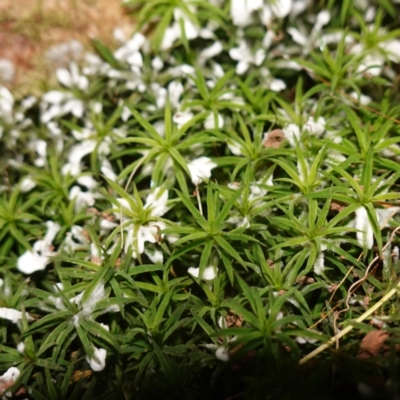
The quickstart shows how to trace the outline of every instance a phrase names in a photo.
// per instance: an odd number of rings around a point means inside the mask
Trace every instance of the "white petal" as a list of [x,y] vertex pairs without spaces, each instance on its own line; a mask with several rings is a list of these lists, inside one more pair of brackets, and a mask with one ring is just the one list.
[[273,13],[277,18],[283,18],[287,16],[290,12],[292,8],[292,0],[276,0],[272,2],[271,2],[270,6]]
[[173,116],[173,122],[177,124],[178,128],[180,128],[188,122],[193,118],[193,114],[189,112],[185,111],[180,111]]
[[203,62],[209,59],[214,57],[219,54],[223,51],[223,46],[221,42],[217,41],[215,41],[210,47],[206,48],[200,52],[199,57],[199,59]]
[[167,50],[172,47],[173,43],[177,40],[180,35],[180,30],[179,25],[174,25],[172,26],[167,28],[164,33],[162,42],[160,48],[162,51]]
[[319,275],[325,270],[324,261],[324,253],[325,252],[321,251],[318,256],[316,260],[313,268],[315,273],[318,275]]
[[98,186],[98,182],[90,175],[85,175],[78,178],[77,181],[80,185],[84,186],[88,189],[91,190],[97,187]]
[[143,65],[143,59],[141,54],[139,51],[134,53],[127,58],[127,62],[131,65],[140,67],[140,69]]
[[357,235],[357,239],[360,245],[364,247],[365,245],[368,249],[372,249],[374,239],[372,226],[369,220],[367,210],[362,206],[355,211],[356,216],[355,223],[355,227],[358,231],[356,235]]
[[188,269],[188,273],[193,276],[197,278],[199,277],[199,270],[200,270],[199,268],[191,267]]
[[215,120],[217,119],[218,128],[222,128],[224,125],[224,118],[219,114],[218,114],[216,119],[215,116],[213,113],[210,113],[207,117],[204,122],[204,125],[205,129],[215,129],[216,127],[216,122]]
[[274,79],[270,82],[269,89],[275,92],[279,92],[285,89],[286,89],[286,85],[284,81],[280,79]]
[[66,69],[57,69],[56,71],[56,75],[59,82],[63,85],[67,87],[71,87],[73,82],[72,83],[72,78],[70,72]]
[[102,348],[98,349],[94,346],[94,358],[90,358],[86,357],[86,359],[89,364],[91,369],[96,372],[101,371],[105,368],[106,358],[107,353],[106,349]]
[[291,27],[290,26],[287,30],[287,31],[291,36],[294,41],[304,47],[306,47],[308,44],[308,40],[298,29]]
[[236,71],[237,75],[243,75],[248,69],[250,65],[245,61],[241,61],[237,64]]
[[212,162],[210,158],[206,157],[201,157],[194,160],[188,164],[188,168],[191,174],[192,182],[196,185],[200,184],[203,180],[211,177],[211,170],[218,165]]
[[46,221],[47,232],[43,240],[47,243],[50,244],[52,243],[55,238],[57,234],[61,229],[61,227],[58,223],[48,220],[50,221]]
[[[22,312],[11,308],[8,308],[0,307],[0,318],[6,319],[9,320],[14,323],[17,323],[22,320]],[[28,320],[33,320],[33,318],[27,313],[25,313],[26,316]]]
[[207,266],[209,267],[206,267],[203,273],[202,278],[203,280],[208,281],[214,280],[216,278],[218,269],[217,268],[212,266]]
[[45,256],[42,256],[29,250],[22,255],[18,258],[17,265],[18,270],[23,273],[28,275],[33,273],[37,271],[44,270],[49,262],[49,258]]
[[229,361],[229,356],[228,349],[224,347],[219,347],[216,351],[216,353],[215,354],[218,359],[225,362]]
[[184,91],[184,88],[181,82],[177,80],[173,81],[172,80],[168,86],[168,91],[171,107],[175,108],[176,110],[179,106],[179,100],[182,95]]
[[300,139],[300,129],[298,125],[294,124],[288,124],[283,130],[285,136],[293,148],[294,147],[295,147],[297,143]]
[[164,64],[164,63],[160,57],[156,56],[157,57],[154,57],[151,64],[153,68],[157,71],[159,71],[163,68]]
[[33,181],[29,176],[22,179],[20,186],[20,191],[23,193],[31,191],[36,185],[35,181]]
[[42,100],[48,103],[54,104],[58,104],[65,100],[66,96],[65,93],[58,91],[53,90],[55,91],[50,91],[44,94],[42,98]]
[[167,204],[168,198],[168,191],[158,186],[153,192],[148,195],[144,208],[146,209],[151,208],[151,215],[156,217],[160,217],[165,214],[168,210]]
[[310,117],[305,125],[305,128],[312,134],[317,136],[318,137],[322,135],[322,134],[325,130],[325,123],[326,125],[325,119],[321,116],[316,120],[312,117]]

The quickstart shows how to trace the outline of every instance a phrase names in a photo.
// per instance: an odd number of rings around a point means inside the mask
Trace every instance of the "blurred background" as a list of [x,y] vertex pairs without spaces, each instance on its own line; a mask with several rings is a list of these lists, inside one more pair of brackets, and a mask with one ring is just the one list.
[[15,97],[43,92],[57,83],[54,72],[56,68],[67,66],[71,59],[79,62],[84,55],[86,49],[91,49],[91,39],[95,38],[114,48],[122,34],[128,36],[133,32],[133,21],[123,8],[120,0],[0,0],[0,84],[12,89]]

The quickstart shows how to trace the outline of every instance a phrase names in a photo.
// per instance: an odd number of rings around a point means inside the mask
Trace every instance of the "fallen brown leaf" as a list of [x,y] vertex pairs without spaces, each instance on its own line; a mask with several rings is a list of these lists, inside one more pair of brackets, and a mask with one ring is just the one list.
[[383,346],[385,342],[389,336],[387,332],[380,330],[375,330],[367,333],[361,342],[357,358],[364,359],[376,356],[379,352]]
[[334,202],[331,202],[330,206],[330,210],[333,211],[339,211],[339,212],[346,208],[345,206],[337,202],[333,201]]
[[78,382],[79,380],[88,378],[89,377],[94,373],[90,370],[81,371],[77,370],[78,371],[74,371],[71,378],[70,383]]
[[279,148],[281,144],[286,138],[284,132],[280,129],[274,129],[266,135],[262,143],[264,147],[269,148]]

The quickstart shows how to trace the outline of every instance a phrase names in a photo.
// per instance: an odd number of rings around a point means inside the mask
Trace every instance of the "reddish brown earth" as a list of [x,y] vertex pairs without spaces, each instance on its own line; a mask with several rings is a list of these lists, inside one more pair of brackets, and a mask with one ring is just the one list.
[[51,60],[46,55],[53,46],[75,40],[79,41],[85,49],[91,49],[91,38],[97,38],[107,45],[115,47],[116,43],[113,38],[113,28],[120,27],[128,36],[133,30],[133,20],[124,10],[121,5],[121,0],[0,0],[0,60],[9,60],[14,64],[15,70],[14,78],[8,82],[0,80],[0,84],[4,84],[13,90],[17,95],[42,91],[55,84],[54,68],[69,62],[63,59]]

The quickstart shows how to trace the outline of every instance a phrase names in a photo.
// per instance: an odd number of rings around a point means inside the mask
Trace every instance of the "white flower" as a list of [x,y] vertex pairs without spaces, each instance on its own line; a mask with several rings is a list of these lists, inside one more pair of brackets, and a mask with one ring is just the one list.
[[69,252],[74,252],[77,250],[82,250],[86,249],[89,243],[89,242],[86,236],[85,236],[83,227],[75,225],[73,225],[71,229],[71,231],[66,233],[66,237],[64,241],[64,244]]
[[265,86],[269,89],[275,92],[279,92],[285,89],[286,89],[286,85],[284,81],[283,80],[274,78],[268,68],[261,68],[260,70],[260,74],[263,78],[265,83]]
[[57,78],[61,84],[68,88],[72,88],[75,87],[83,91],[87,90],[89,86],[89,82],[86,76],[79,74],[79,70],[77,64],[71,61],[69,70],[65,69],[57,69],[56,74]]
[[97,304],[99,302],[106,299],[105,287],[103,282],[100,282],[93,290],[86,301],[82,303],[82,299],[85,292],[83,292],[74,297],[70,299],[70,302],[75,304],[79,306],[80,310],[76,315],[77,318],[73,320],[76,324],[79,320],[79,318],[92,319],[92,315]]
[[309,118],[305,125],[305,128],[312,134],[318,137],[320,137],[325,130],[326,120],[321,116],[316,120],[312,117]]
[[201,157],[192,161],[187,165],[191,175],[191,179],[194,185],[198,185],[205,179],[209,179],[211,176],[211,170],[218,165],[212,162],[210,158],[206,157]]
[[[22,322],[22,312],[11,308],[0,307],[0,318],[9,320],[10,321],[16,324],[18,324],[21,320]],[[34,319],[27,313],[25,313],[27,320],[31,321]]]
[[[196,26],[192,22],[187,15],[178,8],[175,8],[173,13],[175,20],[171,26],[167,27],[164,33],[160,48],[162,51],[170,49],[173,46],[174,42],[182,36],[181,24],[180,23],[182,20],[184,33],[187,40],[191,40],[197,38],[201,34],[201,30]],[[189,6],[190,12],[195,12],[194,7]]]
[[153,192],[149,194],[146,200],[144,207],[146,209],[151,209],[151,215],[155,217],[160,217],[165,214],[168,210],[167,204],[168,198],[168,191],[161,187],[157,187]]
[[243,28],[249,25],[253,22],[252,13],[259,9],[263,6],[263,0],[231,0],[231,7],[230,11],[233,24],[236,26]]
[[370,250],[372,248],[374,239],[372,226],[369,220],[367,211],[365,207],[361,205],[355,212],[356,217],[355,222],[355,228],[358,230],[356,235],[358,241],[361,246],[366,247]]
[[282,19],[289,15],[292,10],[292,0],[269,0],[268,2],[269,4],[263,6],[261,12],[261,19],[264,24],[268,27],[270,26],[274,17]]
[[[201,279],[207,282],[211,282],[212,281],[216,278],[218,270],[219,269],[213,266],[209,266],[204,269]],[[199,278],[200,268],[191,267],[188,269],[188,273],[193,276],[197,278]]]
[[234,60],[238,61],[236,68],[236,73],[239,75],[243,75],[248,69],[252,64],[259,66],[262,64],[265,58],[266,54],[264,49],[258,49],[253,56],[253,54],[250,48],[244,40],[241,40],[238,47],[232,48],[229,52],[230,57]]
[[135,56],[139,51],[146,43],[146,39],[144,35],[140,33],[135,33],[132,38],[114,52],[114,56],[117,60],[129,62],[128,60]]
[[105,368],[106,362],[106,357],[107,353],[106,349],[103,348],[99,348],[99,349],[94,346],[93,345],[94,354],[93,358],[86,357],[86,359],[89,364],[91,369],[96,372],[101,371]]
[[70,190],[69,195],[69,199],[71,200],[75,200],[75,212],[77,213],[84,208],[91,207],[95,204],[95,195],[89,191],[85,192],[83,192],[79,186],[73,186]]
[[23,178],[20,184],[20,190],[23,194],[24,193],[31,191],[36,185],[35,181],[33,181],[31,177],[27,176],[24,178]]
[[193,118],[193,114],[190,112],[184,111],[180,111],[174,115],[173,118],[173,122],[177,124],[178,128],[179,129]]
[[[160,231],[166,228],[164,221],[152,221],[144,225],[138,225],[132,224],[127,226],[127,234],[125,240],[125,252],[127,253],[130,247],[133,245],[133,257],[136,258],[145,251],[145,242],[156,243],[157,241],[157,236],[160,235]],[[156,187],[147,197],[144,208],[150,210],[149,219],[153,219],[158,218],[165,214],[168,210],[167,204],[168,198],[168,191],[161,187]],[[162,253],[146,252],[150,259],[157,260],[161,260]],[[125,199],[118,199],[122,207],[128,210],[132,210],[129,204]]]
[[61,228],[59,224],[55,223],[52,221],[46,221],[47,228],[47,232],[44,239],[36,241],[32,247],[32,250],[29,250],[19,257],[17,263],[17,267],[19,271],[25,274],[31,274],[35,272],[40,270],[44,270],[50,261],[50,257],[55,255],[56,253],[51,250],[52,242]]
[[302,32],[296,28],[292,27],[288,27],[287,31],[291,36],[294,42],[298,43],[302,48],[302,54],[308,54],[314,47],[319,46],[323,46],[329,43],[328,36],[324,36],[320,39],[318,39],[323,26],[329,23],[331,17],[329,11],[323,10],[316,16],[316,20],[313,28],[311,33]]

